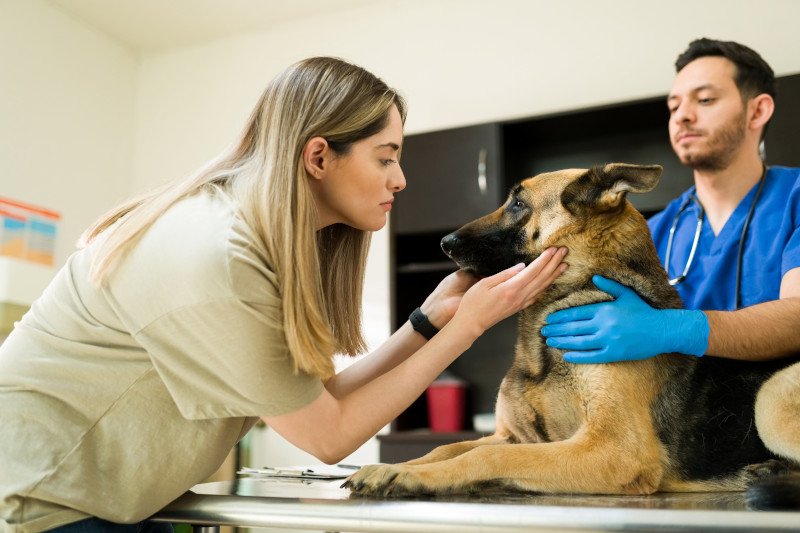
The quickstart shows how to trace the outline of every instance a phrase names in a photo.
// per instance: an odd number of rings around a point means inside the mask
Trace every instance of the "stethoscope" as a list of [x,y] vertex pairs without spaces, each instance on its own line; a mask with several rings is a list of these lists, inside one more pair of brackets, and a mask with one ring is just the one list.
[[[688,258],[682,273],[676,277],[669,279],[669,283],[674,286],[680,284],[685,280],[693,261],[698,245],[705,216],[704,209],[692,190],[675,215],[669,233],[664,265],[669,276],[669,266],[674,236],[680,217],[690,204],[694,203],[699,209],[694,237]],[[767,168],[764,164],[756,193],[743,226],[738,247],[734,297],[735,309],[740,309],[740,297],[741,272],[744,244],[751,221],[764,184]]]

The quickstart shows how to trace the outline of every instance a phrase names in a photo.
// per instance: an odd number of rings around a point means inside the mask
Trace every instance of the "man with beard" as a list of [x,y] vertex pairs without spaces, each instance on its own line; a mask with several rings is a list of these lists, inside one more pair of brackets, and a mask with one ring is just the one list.
[[[800,169],[764,165],[760,149],[765,129],[774,109],[775,82],[772,68],[753,50],[736,42],[697,39],[676,60],[677,73],[666,103],[670,111],[669,132],[673,149],[683,164],[693,169],[694,186],[649,220],[651,233],[672,284],[677,287],[686,308],[682,310],[660,310],[652,308],[633,291],[616,282],[595,275],[594,283],[615,298],[610,302],[567,309],[550,315],[542,332],[549,345],[566,350],[565,359],[576,363],[602,363],[647,358],[663,353],[675,352],[698,357],[703,355],[761,362],[800,353]],[[784,457],[800,458],[799,440],[790,438],[800,432],[800,363],[776,373],[760,390],[756,405],[756,420],[760,436],[771,450]]]

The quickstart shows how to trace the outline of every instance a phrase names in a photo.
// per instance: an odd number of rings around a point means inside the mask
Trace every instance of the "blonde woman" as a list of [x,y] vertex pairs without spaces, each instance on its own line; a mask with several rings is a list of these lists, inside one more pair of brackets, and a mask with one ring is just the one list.
[[333,58],[311,58],[291,66],[266,88],[238,142],[198,174],[126,203],[100,219],[84,236],[83,243],[0,349],[0,522],[12,531],[119,531],[164,528],[163,524],[139,523],[216,470],[235,444],[260,417],[286,439],[329,464],[348,455],[411,404],[433,379],[492,325],[531,303],[564,269],[563,250],[552,250],[525,268],[522,264],[480,281],[461,271],[447,277],[420,307],[438,333],[429,341],[407,322],[384,345],[343,372],[334,374],[333,354],[363,352],[359,308],[370,232],[383,228],[395,194],[406,186],[399,162],[406,105],[396,92],[361,68]]

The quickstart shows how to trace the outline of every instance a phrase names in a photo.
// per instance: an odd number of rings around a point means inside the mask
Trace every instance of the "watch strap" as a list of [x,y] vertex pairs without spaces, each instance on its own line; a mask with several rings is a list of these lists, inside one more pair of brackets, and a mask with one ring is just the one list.
[[419,306],[409,315],[409,320],[414,330],[421,334],[424,337],[429,340],[433,338],[439,330],[434,326],[431,323]]

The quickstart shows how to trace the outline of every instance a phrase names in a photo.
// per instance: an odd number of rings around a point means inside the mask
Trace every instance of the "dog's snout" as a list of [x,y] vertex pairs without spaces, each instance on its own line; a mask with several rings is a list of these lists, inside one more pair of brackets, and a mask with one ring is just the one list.
[[452,233],[447,235],[442,239],[440,244],[442,249],[445,253],[449,255],[453,250],[458,242],[458,238],[455,233]]

